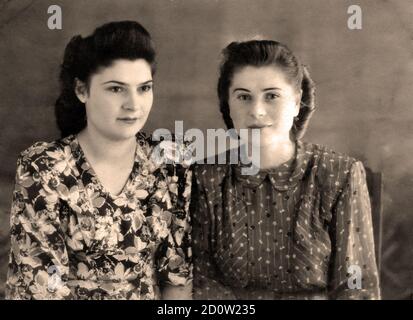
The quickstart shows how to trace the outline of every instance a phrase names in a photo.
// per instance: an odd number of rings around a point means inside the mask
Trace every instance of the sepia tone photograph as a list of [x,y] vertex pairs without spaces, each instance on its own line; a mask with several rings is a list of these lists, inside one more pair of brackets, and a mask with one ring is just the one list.
[[413,2],[406,0],[118,0],[0,0],[0,133],[0,300],[409,300],[413,300],[413,139],[411,102],[413,98]]

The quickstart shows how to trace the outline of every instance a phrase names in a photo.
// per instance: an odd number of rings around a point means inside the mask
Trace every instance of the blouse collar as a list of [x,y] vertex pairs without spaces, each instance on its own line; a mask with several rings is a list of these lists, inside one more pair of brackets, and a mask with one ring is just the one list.
[[276,168],[271,169],[261,170],[255,175],[245,175],[241,174],[241,170],[242,166],[238,164],[233,166],[233,170],[236,180],[242,183],[243,185],[255,188],[262,184],[267,177],[275,189],[282,191],[288,190],[296,186],[303,177],[304,173],[305,173],[312,155],[312,151],[308,150],[308,145],[297,139],[296,144],[296,149],[295,156],[293,157]]

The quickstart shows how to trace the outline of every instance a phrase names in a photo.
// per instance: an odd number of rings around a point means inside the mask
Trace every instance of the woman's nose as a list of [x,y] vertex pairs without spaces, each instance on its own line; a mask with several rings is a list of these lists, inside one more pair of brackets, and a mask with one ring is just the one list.
[[135,93],[130,93],[127,98],[124,102],[122,108],[123,106],[123,109],[131,111],[135,111],[139,109],[140,109],[140,101],[139,96]]
[[265,106],[259,101],[256,101],[252,106],[249,113],[250,116],[255,119],[259,119],[263,118],[266,114]]

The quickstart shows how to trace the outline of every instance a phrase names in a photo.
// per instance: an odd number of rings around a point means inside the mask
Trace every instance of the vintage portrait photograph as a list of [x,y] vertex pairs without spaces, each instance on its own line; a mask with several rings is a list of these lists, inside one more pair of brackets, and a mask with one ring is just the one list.
[[[281,300],[413,300],[413,89],[413,1],[405,0],[0,0],[0,289],[0,300],[215,300],[236,301]],[[241,304],[237,314],[255,314],[254,305]],[[157,314],[177,314],[181,311],[163,304]],[[206,310],[211,314],[235,314],[221,306]],[[197,313],[188,301],[187,316]]]

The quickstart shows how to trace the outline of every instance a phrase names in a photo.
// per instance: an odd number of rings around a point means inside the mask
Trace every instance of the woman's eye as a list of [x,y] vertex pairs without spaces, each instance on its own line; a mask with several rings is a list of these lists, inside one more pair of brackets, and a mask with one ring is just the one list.
[[266,99],[269,100],[274,100],[278,98],[279,96],[276,94],[272,93],[268,93],[266,96]]
[[251,96],[246,94],[242,94],[237,97],[237,98],[242,101],[244,101],[251,100]]
[[109,90],[114,93],[118,93],[123,92],[123,88],[119,86],[112,86],[114,87],[109,87]]
[[140,90],[143,92],[148,92],[152,90],[152,85],[145,85],[141,87],[140,86]]

